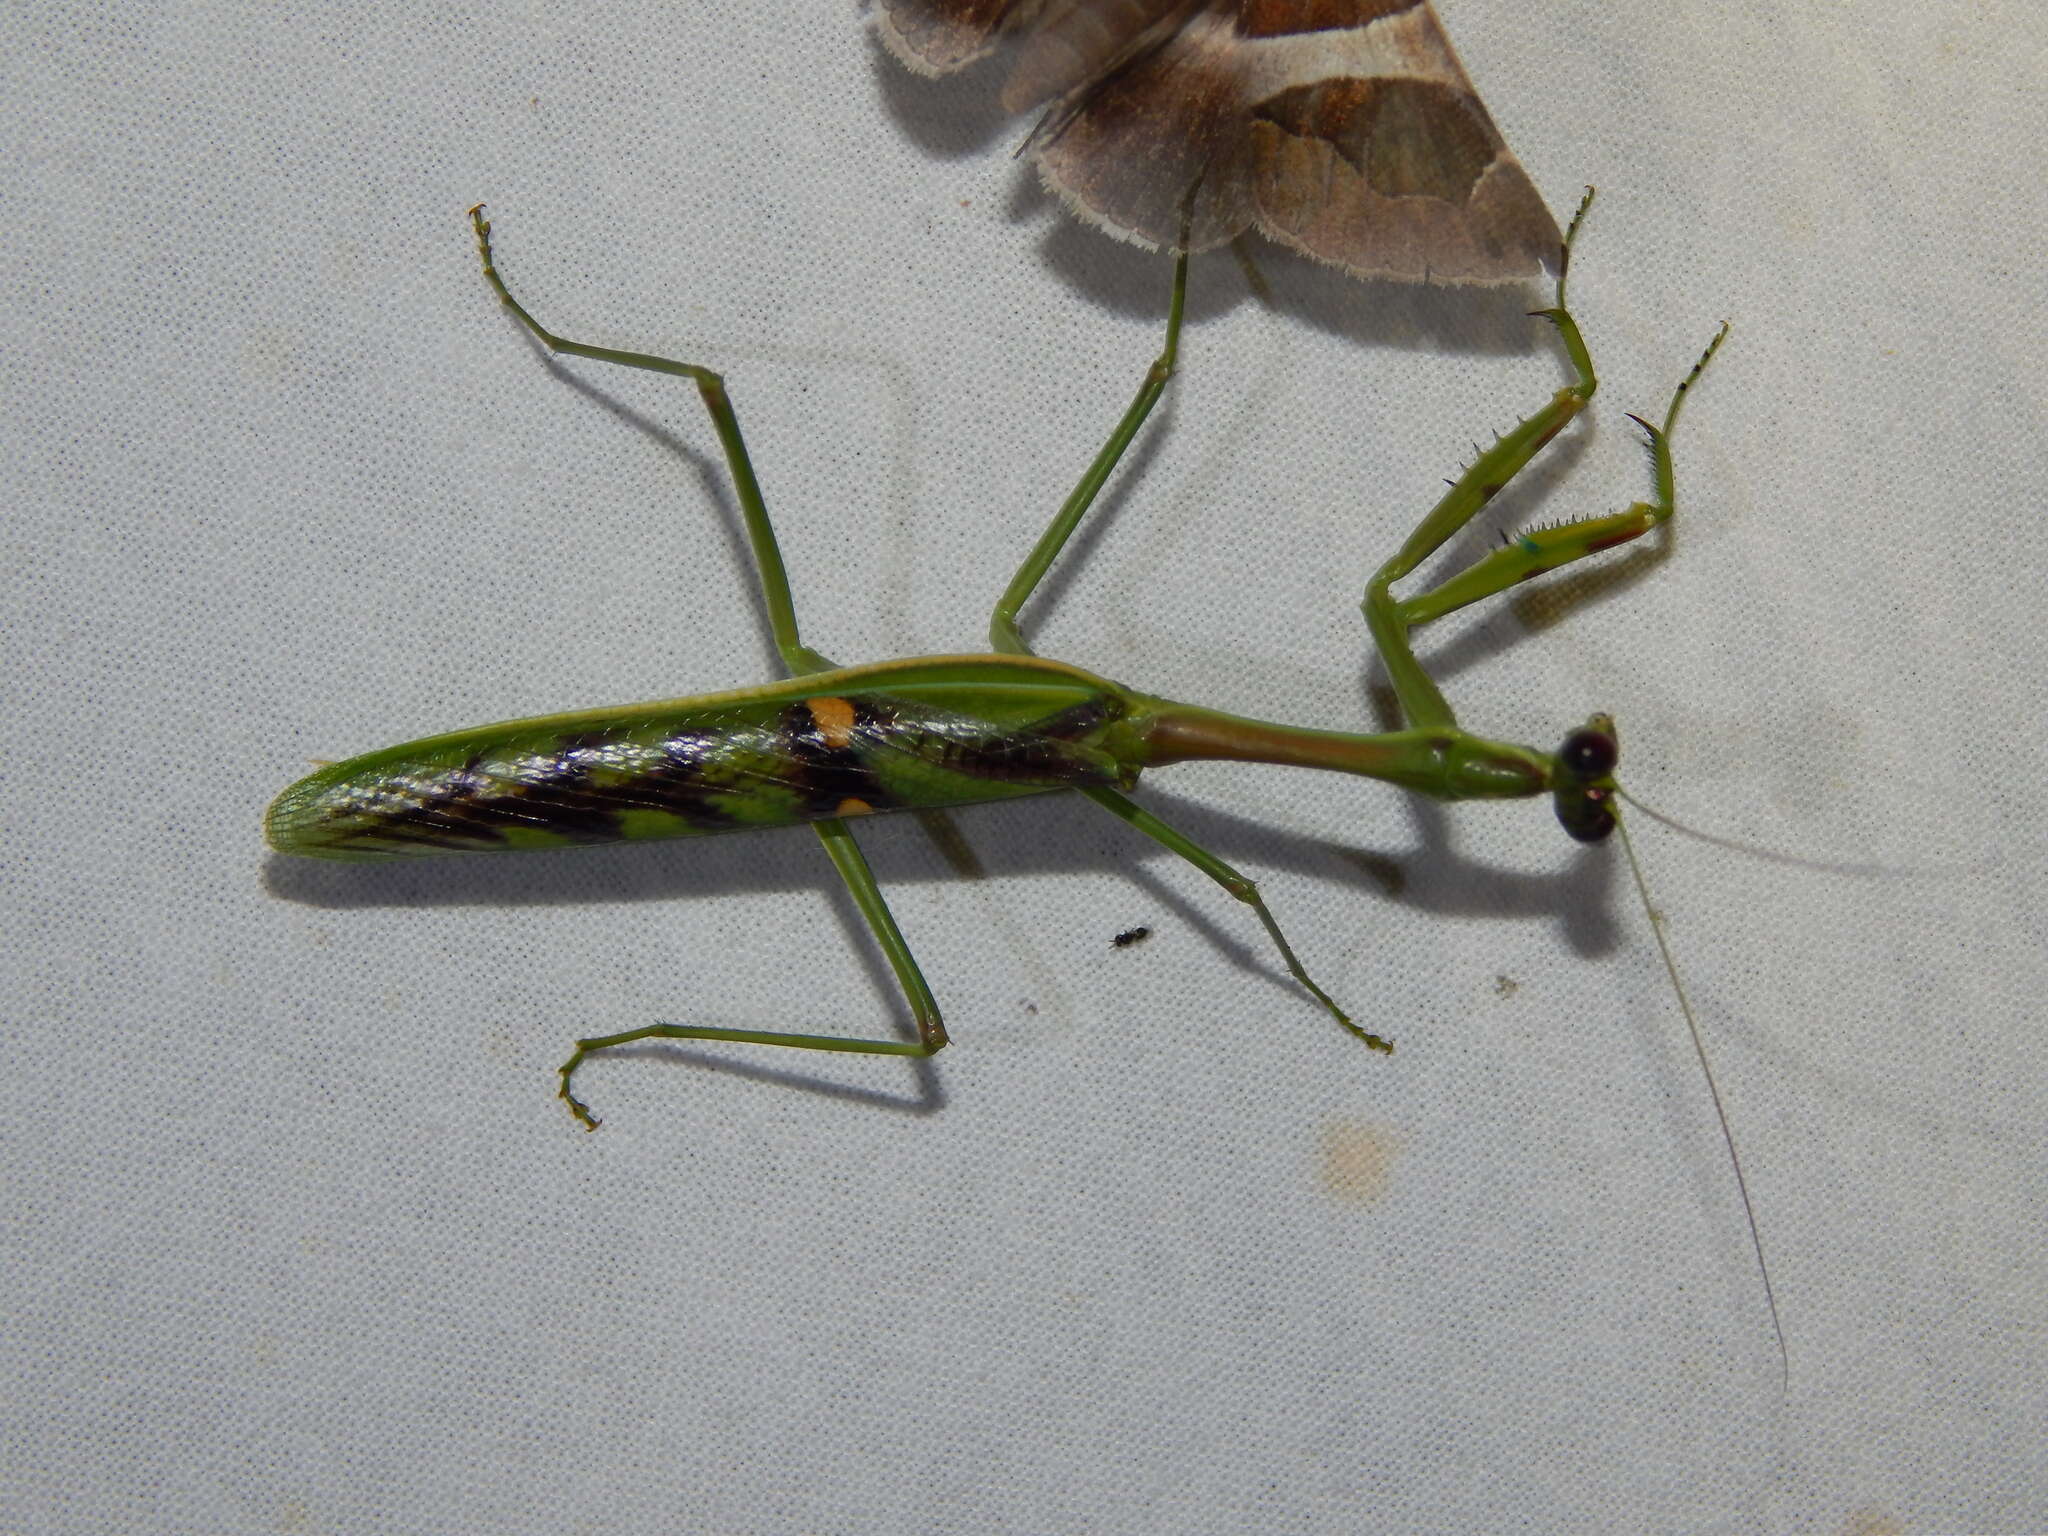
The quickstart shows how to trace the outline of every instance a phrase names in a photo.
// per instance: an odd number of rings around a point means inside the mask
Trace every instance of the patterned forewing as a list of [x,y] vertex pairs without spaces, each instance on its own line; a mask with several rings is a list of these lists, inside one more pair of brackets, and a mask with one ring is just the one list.
[[288,789],[270,808],[265,833],[279,851],[339,860],[582,845],[711,834],[896,810],[955,806],[1084,785],[1128,785],[1136,775],[1105,742],[1129,708],[1124,691],[1066,668],[1040,676],[1003,663],[1010,686],[984,686],[970,679],[937,684],[913,671],[883,683],[805,691],[862,674],[829,674],[772,688],[491,726],[422,740],[328,766]]

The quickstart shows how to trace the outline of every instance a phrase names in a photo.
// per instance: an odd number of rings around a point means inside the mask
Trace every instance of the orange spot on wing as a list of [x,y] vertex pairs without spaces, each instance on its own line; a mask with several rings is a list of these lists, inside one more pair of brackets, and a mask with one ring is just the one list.
[[821,696],[806,700],[806,705],[825,745],[834,750],[841,750],[851,745],[855,716],[854,707],[848,699],[836,696]]
[[872,814],[875,809],[872,805],[856,797],[846,797],[835,808],[834,814],[839,817],[852,817]]

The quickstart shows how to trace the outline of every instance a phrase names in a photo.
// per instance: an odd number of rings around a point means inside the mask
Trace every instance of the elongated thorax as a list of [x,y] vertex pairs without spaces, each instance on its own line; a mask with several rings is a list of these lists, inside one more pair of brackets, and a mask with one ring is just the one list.
[[289,854],[346,859],[541,848],[711,834],[906,809],[941,808],[1083,786],[1129,787],[1142,761],[1130,718],[1142,698],[1078,668],[1033,657],[969,655],[920,658],[815,674],[759,688],[506,722],[426,738],[326,766],[287,789],[268,809],[265,834],[272,847]]
[[1164,700],[1147,700],[1142,711],[1142,764],[1155,767],[1183,761],[1243,761],[1342,772],[1395,784],[1411,791],[1448,801],[1521,798],[1549,792],[1553,782],[1553,759],[1534,749],[1482,738],[1454,727],[1416,728],[1370,735],[1287,725]]

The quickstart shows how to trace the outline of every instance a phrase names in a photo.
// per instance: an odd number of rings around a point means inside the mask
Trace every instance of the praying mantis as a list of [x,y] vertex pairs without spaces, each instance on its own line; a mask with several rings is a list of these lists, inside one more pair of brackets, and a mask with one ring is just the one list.
[[1193,865],[1254,913],[1291,976],[1338,1025],[1373,1051],[1392,1051],[1392,1042],[1356,1023],[1305,969],[1253,881],[1129,797],[1143,770],[1189,760],[1232,760],[1304,767],[1375,778],[1442,801],[1548,797],[1567,834],[1588,843],[1614,831],[1618,743],[1612,719],[1598,714],[1568,731],[1555,752],[1492,740],[1465,730],[1413,651],[1414,630],[1529,579],[1637,538],[1674,515],[1675,481],[1670,442],[1683,401],[1728,333],[1723,325],[1674,392],[1660,425],[1636,416],[1652,454],[1653,496],[1619,512],[1522,532],[1427,590],[1399,599],[1391,590],[1461,529],[1587,405],[1598,387],[1592,360],[1565,299],[1570,253],[1593,197],[1589,188],[1563,240],[1552,307],[1535,312],[1556,330],[1573,378],[1471,463],[1366,585],[1362,609],[1404,723],[1397,731],[1363,734],[1257,720],[1146,694],[1031,650],[1018,619],[1158,402],[1177,366],[1189,258],[1176,257],[1164,345],[1124,414],[996,602],[988,626],[993,651],[841,666],[803,642],[775,532],[722,376],[700,365],[576,342],[547,330],[517,301],[498,271],[482,205],[469,211],[485,279],[503,305],[550,351],[683,378],[699,390],[732,478],[785,680],[755,688],[510,721],[437,735],[326,765],[281,793],[266,813],[266,839],[281,854],[348,860],[586,845],[811,824],[888,962],[915,1021],[913,1041],[655,1022],[579,1041],[559,1072],[559,1096],[586,1129],[599,1123],[573,1089],[574,1073],[589,1056],[642,1040],[709,1040],[856,1054],[928,1057],[949,1043],[940,1010],[849,826],[881,811],[934,809],[1072,789]]

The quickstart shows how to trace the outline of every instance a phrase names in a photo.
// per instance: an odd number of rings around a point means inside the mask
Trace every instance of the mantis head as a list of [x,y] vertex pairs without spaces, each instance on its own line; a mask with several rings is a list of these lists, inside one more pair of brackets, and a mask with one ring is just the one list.
[[1612,774],[1620,753],[1613,719],[1598,713],[1566,736],[1554,759],[1552,787],[1557,818],[1570,836],[1577,841],[1588,843],[1603,841],[1617,825],[1611,803],[1617,789]]

